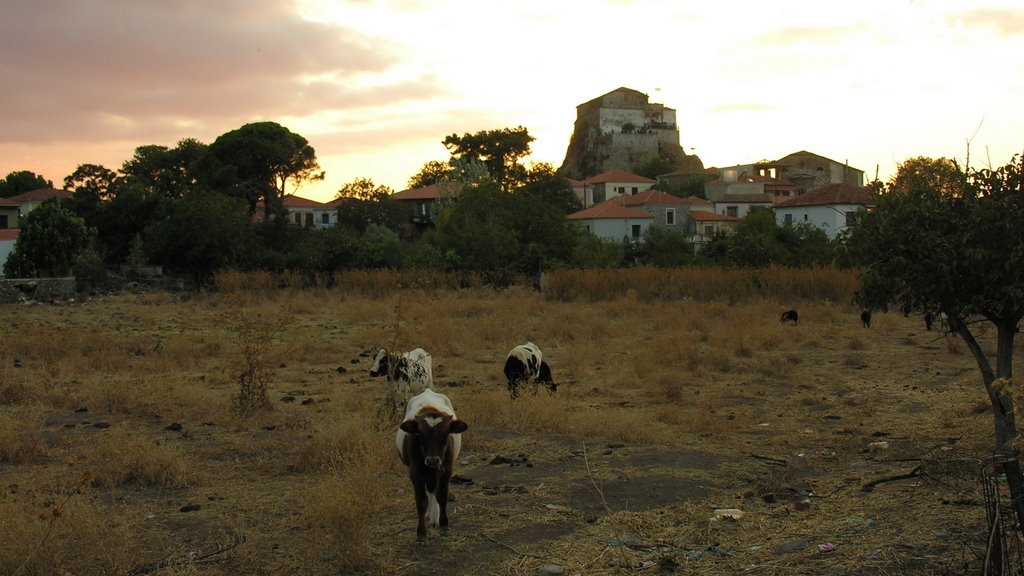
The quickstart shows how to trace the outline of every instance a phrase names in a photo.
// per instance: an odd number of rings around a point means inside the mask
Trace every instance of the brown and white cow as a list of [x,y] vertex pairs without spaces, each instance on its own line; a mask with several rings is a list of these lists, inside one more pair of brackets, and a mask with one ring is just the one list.
[[468,425],[456,417],[451,401],[446,395],[427,389],[409,400],[404,419],[400,425],[395,438],[396,447],[403,463],[407,466],[414,489],[418,519],[417,532],[417,543],[424,543],[428,527],[437,528],[442,536],[447,536],[449,523],[447,508],[450,479],[461,448],[461,433],[467,431]]
[[408,352],[398,353],[391,353],[386,348],[382,348],[377,351],[369,373],[371,377],[385,376],[392,394],[401,401],[408,399],[410,395],[419,393],[433,386],[431,355],[420,347]]
[[507,355],[503,371],[507,379],[507,386],[512,400],[516,399],[519,393],[519,386],[528,383],[533,383],[533,392],[536,393],[540,384],[545,385],[553,393],[557,390],[557,386],[553,380],[549,365],[544,361],[542,353],[538,347],[530,341],[513,348]]

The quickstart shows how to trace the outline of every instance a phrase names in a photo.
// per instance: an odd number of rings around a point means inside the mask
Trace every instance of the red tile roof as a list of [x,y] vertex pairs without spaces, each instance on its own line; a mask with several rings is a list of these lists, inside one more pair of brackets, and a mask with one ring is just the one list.
[[584,184],[613,183],[639,183],[656,184],[656,180],[648,178],[622,170],[614,169],[602,173],[585,179]]
[[569,215],[568,218],[572,220],[599,219],[650,219],[655,216],[645,211],[628,208],[615,201],[617,199],[613,199],[595,205],[583,210]]
[[19,234],[20,229],[14,228],[12,229],[0,229],[0,241],[11,241],[16,240]]
[[409,189],[393,194],[392,198],[398,200],[435,200],[444,196],[456,196],[461,190],[462,186],[460,183],[448,182],[442,182],[423,187]]
[[328,208],[326,204],[313,200],[290,194],[284,196],[283,201],[284,206],[288,208],[306,208],[321,209]]
[[808,206],[844,205],[875,206],[875,199],[873,195],[868,189],[840,183],[841,184],[831,184],[799,196],[782,199],[776,203],[776,208]]
[[66,199],[72,197],[72,192],[65,190],[61,190],[49,188],[40,188],[11,197],[8,199],[21,204],[32,202],[41,202],[53,198]]
[[696,197],[681,198],[659,190],[649,190],[632,195],[625,195],[614,198],[611,200],[620,202],[623,206],[640,206],[650,204],[700,205],[710,205],[711,203],[706,200]]
[[19,207],[21,206],[21,203],[12,200],[7,198],[0,198],[0,206]]

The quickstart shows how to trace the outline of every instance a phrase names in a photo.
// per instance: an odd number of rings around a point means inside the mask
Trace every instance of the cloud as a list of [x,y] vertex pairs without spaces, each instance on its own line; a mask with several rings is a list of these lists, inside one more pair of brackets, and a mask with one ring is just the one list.
[[1024,10],[1018,9],[1004,9],[991,8],[987,9],[978,9],[952,14],[952,18],[961,21],[967,28],[992,28],[1001,36],[1017,36],[1024,35]]
[[0,141],[27,143],[67,140],[86,142],[116,138],[150,138],[181,134],[182,127],[213,122],[229,130],[255,117],[297,116],[340,107],[384,106],[412,98],[428,98],[443,92],[427,76],[403,81],[379,80],[401,63],[401,46],[340,25],[304,20],[293,11],[290,3],[273,0],[183,0],[167,3],[157,1],[99,0],[85,3],[74,0],[41,0],[8,6],[0,23],[0,104]]

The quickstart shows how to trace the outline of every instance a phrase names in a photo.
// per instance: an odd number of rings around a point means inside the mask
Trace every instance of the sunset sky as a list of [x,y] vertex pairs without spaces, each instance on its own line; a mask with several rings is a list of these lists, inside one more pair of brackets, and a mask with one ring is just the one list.
[[819,0],[680,2],[676,0],[523,0],[497,3],[484,0],[23,0],[6,4],[0,24],[0,176],[29,169],[57,185],[80,164],[91,163],[118,170],[140,145],[173,145],[190,136],[206,143],[249,122],[272,120],[309,139],[326,174],[325,182],[300,188],[297,194],[323,201],[357,177],[400,190],[427,161],[449,158],[441,142],[448,135],[524,126],[535,139],[529,161],[562,163],[578,105],[622,86],[634,89],[677,111],[681,145],[711,167],[742,164],[808,150],[888,179],[901,161],[914,156],[966,158],[969,139],[971,166],[1001,166],[1024,149],[1024,5],[1019,0],[823,2]]

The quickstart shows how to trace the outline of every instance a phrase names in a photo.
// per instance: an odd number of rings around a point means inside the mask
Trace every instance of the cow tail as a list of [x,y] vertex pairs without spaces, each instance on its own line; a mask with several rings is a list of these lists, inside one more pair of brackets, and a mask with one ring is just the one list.
[[428,525],[433,528],[437,528],[439,526],[440,514],[440,507],[435,494],[433,493],[428,493],[428,506],[427,515]]

